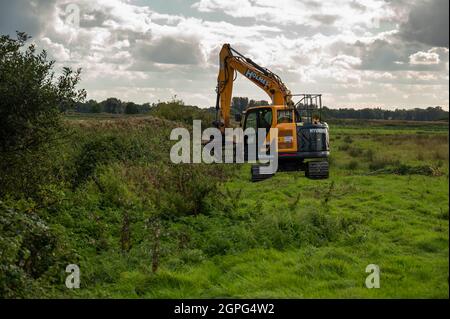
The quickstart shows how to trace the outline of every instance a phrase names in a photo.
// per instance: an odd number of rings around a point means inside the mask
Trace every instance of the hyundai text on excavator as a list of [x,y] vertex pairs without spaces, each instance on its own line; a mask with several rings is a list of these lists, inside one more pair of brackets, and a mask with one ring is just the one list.
[[[266,68],[260,66],[234,49],[228,44],[224,44],[220,52],[220,65],[216,90],[217,94],[216,107],[216,119],[213,124],[224,133],[225,128],[231,127],[230,122],[233,84],[237,71],[264,91],[271,99],[271,105],[249,107],[241,114],[235,114],[235,120],[239,122],[244,130],[250,127],[256,129],[265,128],[268,133],[271,128],[278,128],[277,150],[279,163],[284,165],[283,167],[305,170],[305,175],[310,178],[328,178],[329,174],[328,158],[330,153],[328,125],[321,120],[322,102],[322,94],[292,94],[278,76]],[[252,180],[257,181],[269,177],[259,174],[259,167],[255,164],[252,168]],[[294,96],[299,99],[296,104],[293,100]]]

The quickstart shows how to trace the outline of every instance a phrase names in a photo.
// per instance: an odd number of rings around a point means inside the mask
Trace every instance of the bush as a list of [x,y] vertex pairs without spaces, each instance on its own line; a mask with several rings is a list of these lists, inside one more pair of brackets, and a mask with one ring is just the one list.
[[224,167],[218,166],[213,167],[201,164],[185,164],[183,165],[170,165],[166,167],[155,170],[156,184],[158,188],[159,192],[154,199],[162,213],[167,216],[175,216],[196,215],[202,213],[208,213],[209,209],[208,197],[211,196],[217,192],[217,183],[223,177],[224,171]]
[[95,170],[98,166],[119,160],[123,160],[130,157],[131,151],[131,147],[125,140],[121,139],[116,135],[99,135],[101,136],[92,137],[89,141],[82,145],[81,150],[79,154],[74,161],[76,168],[75,175],[72,182],[75,187],[86,181],[91,176],[92,176]]
[[201,120],[203,125],[210,126],[214,118],[214,114],[210,111],[201,109],[195,106],[190,106],[186,105],[180,100],[171,100],[173,101],[159,103],[151,108],[149,114],[155,116],[162,118],[187,124],[192,126],[193,120]]
[[8,36],[0,36],[0,153],[0,195],[13,194],[20,198],[21,192],[28,196],[34,196],[38,185],[42,185],[49,178],[48,162],[51,156],[48,152],[50,146],[54,146],[56,141],[63,139],[65,130],[61,117],[61,111],[72,106],[75,102],[83,100],[85,96],[84,90],[77,91],[75,88],[80,79],[80,69],[75,72],[68,68],[64,68],[62,74],[58,79],[54,79],[54,61],[48,60],[45,50],[37,54],[34,44],[26,46],[26,42],[31,38],[23,33],[17,33],[17,39],[13,39]]
[[45,222],[36,215],[30,212],[33,208],[33,203],[21,203],[21,206],[27,206],[27,208],[21,208],[11,207],[0,200],[0,298],[10,298],[25,297],[36,293],[37,288],[35,284],[35,280],[40,279],[50,267],[56,263],[55,251],[58,244],[58,238],[54,232],[47,226]]
[[76,91],[75,87],[80,79],[80,70],[74,72],[68,68],[64,68],[62,76],[55,82],[53,70],[54,61],[49,61],[45,50],[38,54],[33,43],[25,49],[25,43],[31,38],[23,33],[17,33],[17,39],[12,39],[8,36],[0,36],[0,90],[1,94],[0,105],[1,114],[0,121],[0,153],[24,151],[37,148],[42,144],[47,143],[55,138],[54,134],[63,130],[60,118],[60,109],[83,99],[85,95],[84,90]]

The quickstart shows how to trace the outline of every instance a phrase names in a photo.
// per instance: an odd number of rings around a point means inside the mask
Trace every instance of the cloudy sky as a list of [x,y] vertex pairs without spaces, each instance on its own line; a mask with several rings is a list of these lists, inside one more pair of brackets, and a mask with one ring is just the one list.
[[[449,0],[303,0],[96,0],[0,0],[0,34],[14,34],[16,29],[30,34],[39,47],[47,50],[58,66],[83,67],[82,85],[88,92],[88,97],[99,100],[112,96],[141,103],[169,99],[175,95],[187,103],[207,107],[214,105],[219,50],[223,43],[229,43],[239,51],[278,74],[293,93],[323,93],[325,104],[331,107],[359,107],[408,108],[440,105],[447,109],[449,104]],[[234,96],[246,96],[256,99],[269,99],[255,86],[239,75],[235,83]]]

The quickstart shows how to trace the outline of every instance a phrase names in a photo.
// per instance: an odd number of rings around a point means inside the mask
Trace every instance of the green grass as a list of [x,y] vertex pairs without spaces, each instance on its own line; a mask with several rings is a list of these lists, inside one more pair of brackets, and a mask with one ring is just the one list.
[[[222,235],[227,237],[227,229],[233,242],[228,252],[176,267],[165,266],[156,274],[128,271],[121,273],[118,282],[111,285],[98,285],[91,292],[93,296],[105,294],[116,297],[181,298],[229,297],[240,298],[448,298],[448,216],[441,214],[448,209],[448,177],[400,176],[368,176],[349,177],[333,176],[329,181],[313,181],[305,179],[300,173],[281,173],[271,180],[256,184],[245,181],[247,173],[246,169],[239,178],[225,185],[231,190],[244,189],[233,217],[211,217],[224,221],[222,230],[217,229],[218,224],[204,232],[223,231]],[[325,212],[338,225],[334,228],[338,233],[329,240],[318,241],[314,244],[298,242],[277,242],[277,236],[283,236],[282,232],[294,231],[296,220],[311,209]],[[253,248],[235,250],[232,245],[241,246],[240,240],[248,242],[248,238],[233,237],[233,231],[226,226],[239,216],[253,216],[236,222],[248,232],[272,231],[270,235],[260,236],[268,242],[253,243]],[[378,264],[381,270],[381,289],[368,289],[363,285],[366,277],[365,269],[368,264]],[[333,182],[335,187],[329,196],[326,191]],[[301,194],[298,202],[293,206],[297,193]],[[285,239],[292,239],[296,236],[285,235]]]
[[[191,215],[168,220],[164,222],[160,265],[157,273],[152,273],[150,261],[152,242],[145,240],[136,244],[126,256],[114,248],[87,258],[80,266],[89,272],[79,291],[58,291],[56,296],[75,297],[157,298],[427,298],[448,298],[448,269],[449,263],[448,238],[448,134],[440,129],[407,128],[402,129],[373,126],[361,128],[331,127],[332,144],[331,177],[327,180],[308,180],[302,172],[281,172],[271,179],[256,183],[250,183],[249,165],[243,165],[233,177],[221,185],[219,194],[209,199],[209,211],[204,214]],[[364,284],[367,274],[364,269],[370,264],[378,264],[381,272],[381,289],[367,289]],[[434,167],[433,173],[408,174],[408,170],[402,175],[384,172],[373,174],[374,169],[404,167],[411,169],[424,166]]]
[[[52,155],[55,175],[49,184],[41,185],[36,199],[5,197],[0,202],[0,217],[8,219],[12,212],[32,226],[31,243],[16,236],[17,229],[7,227],[6,239],[0,243],[9,249],[7,257],[1,260],[20,281],[0,276],[0,288],[6,285],[8,295],[21,297],[92,298],[401,298],[448,298],[449,234],[449,184],[448,123],[386,122],[341,121],[330,125],[331,154],[330,163],[330,178],[326,180],[305,179],[304,172],[278,172],[273,178],[256,183],[250,182],[250,165],[173,165],[169,160],[170,141],[168,137],[172,128],[186,124],[152,116],[113,116],[100,114],[92,116],[68,116],[71,134]],[[81,272],[81,289],[71,290],[64,288],[65,266],[70,263],[79,264]],[[369,264],[377,264],[381,270],[380,289],[365,288],[366,268]],[[34,249],[35,242],[49,249],[36,252],[30,266],[17,273],[23,255]],[[29,216],[39,217],[38,224],[28,220]],[[53,245],[45,246],[47,235]],[[29,269],[36,270],[33,278]]]

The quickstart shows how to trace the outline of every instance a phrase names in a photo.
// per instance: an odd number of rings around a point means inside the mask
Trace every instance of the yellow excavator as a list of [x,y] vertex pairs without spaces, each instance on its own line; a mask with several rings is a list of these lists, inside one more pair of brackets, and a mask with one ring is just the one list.
[[[260,66],[234,49],[228,44],[224,44],[220,52],[220,65],[216,90],[217,94],[216,107],[216,118],[213,125],[218,128],[224,133],[225,129],[230,127],[231,106],[233,83],[238,72],[264,91],[271,98],[271,105],[249,107],[241,114],[235,114],[235,120],[239,122],[244,130],[251,127],[257,131],[260,128],[265,128],[268,136],[270,128],[278,128],[277,153],[281,169],[294,170],[304,170],[307,177],[317,179],[328,178],[329,174],[328,158],[330,153],[328,124],[321,120],[322,102],[322,94],[293,94],[286,86],[277,75],[266,68]],[[255,164],[251,169],[253,181],[258,181],[269,177],[259,174],[259,167]],[[294,104],[293,97],[298,97],[298,102]]]

